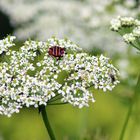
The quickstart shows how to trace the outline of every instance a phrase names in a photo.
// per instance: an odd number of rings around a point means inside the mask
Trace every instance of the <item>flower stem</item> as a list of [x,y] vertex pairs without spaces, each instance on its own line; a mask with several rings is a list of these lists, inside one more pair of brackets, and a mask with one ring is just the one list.
[[122,131],[121,130],[120,140],[123,140],[124,138],[125,132],[130,118],[133,106],[133,102],[131,100],[131,104],[130,104],[128,112],[124,123]]
[[133,97],[131,101],[131,103],[129,107],[129,108],[125,121],[121,132],[120,139],[118,140],[123,140],[124,138],[124,134],[125,136],[126,129],[128,125],[129,120],[132,112],[133,106],[135,102],[136,98],[137,100],[137,95],[140,91],[140,75],[139,75],[136,87],[135,88],[135,92]]
[[51,140],[56,140],[55,136],[51,127],[49,121],[45,107],[46,106],[40,106],[40,110],[43,120],[44,123],[49,135]]
[[130,43],[133,47],[140,51],[140,48],[135,45],[134,43]]

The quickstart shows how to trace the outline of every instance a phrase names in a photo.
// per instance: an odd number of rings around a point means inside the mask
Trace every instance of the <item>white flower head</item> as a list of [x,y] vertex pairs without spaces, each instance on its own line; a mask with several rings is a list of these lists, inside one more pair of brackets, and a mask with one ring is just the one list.
[[127,34],[123,35],[123,38],[125,42],[130,43],[134,42],[136,40],[135,36],[131,33],[129,34]]
[[120,25],[118,29],[117,26],[115,29],[115,24],[111,24],[111,29],[115,31],[119,32],[119,33],[123,38],[125,42],[129,44],[133,47],[140,51],[140,47],[139,43],[140,37],[140,21],[137,19],[135,19],[131,17],[119,17],[116,19],[113,20],[118,20],[120,21]]
[[133,33],[135,37],[140,37],[140,26],[137,27],[133,29]]
[[[113,66],[108,58],[102,55],[97,57],[91,56],[87,53],[83,53],[83,50],[74,43],[67,39],[58,39],[54,37],[49,39],[45,42],[28,40],[24,44],[18,51],[11,50],[8,60],[4,59],[0,64],[0,114],[10,116],[14,113],[18,113],[21,108],[26,107],[34,106],[36,108],[42,105],[50,105],[58,96],[61,102],[67,102],[71,104],[80,108],[85,106],[89,106],[89,101],[94,102],[93,93],[89,90],[92,88],[100,89],[104,91],[111,90],[119,83],[118,78],[119,73],[117,69]],[[16,37],[10,37],[11,41]],[[3,48],[7,46],[7,44],[3,44]],[[8,47],[7,49],[4,51],[8,51]],[[14,44],[13,42],[10,44]]]
[[115,19],[112,19],[111,22],[111,27],[110,28],[115,31],[118,31],[121,26],[121,22],[119,18]]

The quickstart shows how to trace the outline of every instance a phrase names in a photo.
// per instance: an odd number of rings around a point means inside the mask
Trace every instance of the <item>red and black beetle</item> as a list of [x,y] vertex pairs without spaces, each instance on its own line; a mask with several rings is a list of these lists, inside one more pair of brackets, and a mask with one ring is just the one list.
[[51,46],[53,47],[49,48],[48,52],[50,56],[52,56],[58,58],[63,57],[63,56],[65,52],[65,48],[64,48],[57,46]]

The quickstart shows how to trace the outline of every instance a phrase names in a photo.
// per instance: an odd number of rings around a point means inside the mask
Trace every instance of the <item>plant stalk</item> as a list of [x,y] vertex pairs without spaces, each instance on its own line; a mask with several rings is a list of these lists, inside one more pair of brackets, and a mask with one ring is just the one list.
[[140,91],[140,75],[139,75],[136,87],[135,88],[135,92],[133,97],[131,101],[131,104],[130,104],[126,118],[121,132],[120,139],[118,140],[123,140],[125,135],[126,129],[128,125],[128,123],[130,119],[132,113],[133,107],[134,104],[136,99],[137,99],[137,97]]
[[46,110],[45,106],[40,106],[40,109],[39,109],[41,113],[43,120],[44,123],[49,135],[51,140],[56,140],[55,136],[52,129],[50,124],[49,121]]
[[120,139],[118,140],[123,140],[124,138],[125,132],[130,118],[133,106],[133,102],[131,100],[131,103],[129,107],[129,108],[125,121],[121,132]]

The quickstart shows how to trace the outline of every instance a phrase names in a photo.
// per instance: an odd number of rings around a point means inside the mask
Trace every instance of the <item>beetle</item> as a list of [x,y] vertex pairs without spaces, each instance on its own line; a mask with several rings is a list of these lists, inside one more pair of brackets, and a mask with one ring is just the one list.
[[59,58],[63,57],[63,56],[65,53],[65,48],[63,48],[59,46],[53,46],[49,48],[48,53],[49,55],[54,57]]

